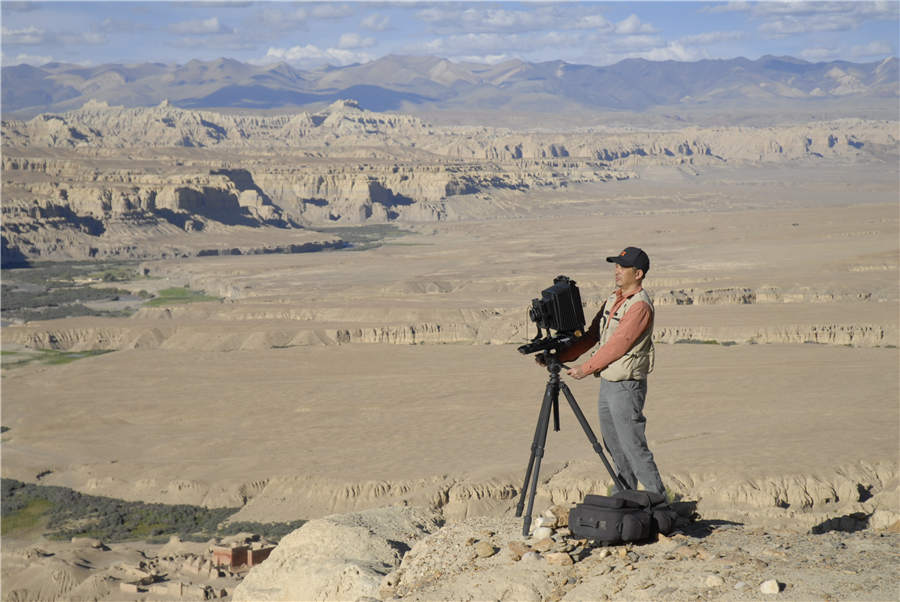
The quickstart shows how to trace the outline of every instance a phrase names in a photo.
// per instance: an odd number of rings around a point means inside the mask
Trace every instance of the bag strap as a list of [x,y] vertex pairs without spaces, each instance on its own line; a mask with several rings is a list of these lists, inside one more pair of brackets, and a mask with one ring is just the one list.
[[625,508],[632,509],[642,509],[646,506],[624,497],[608,496],[589,494],[585,496],[583,503],[587,505],[610,509],[621,509]]
[[616,492],[613,497],[623,499],[635,504],[642,508],[650,508],[665,502],[665,496],[656,492],[632,490]]

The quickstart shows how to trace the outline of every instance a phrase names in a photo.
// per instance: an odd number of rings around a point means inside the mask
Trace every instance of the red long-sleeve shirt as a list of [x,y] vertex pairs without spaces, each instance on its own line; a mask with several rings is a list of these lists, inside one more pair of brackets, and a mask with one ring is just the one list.
[[[583,374],[591,374],[602,370],[625,354],[652,323],[652,311],[649,305],[641,300],[633,304],[624,315],[610,339],[593,354],[589,360],[580,365],[580,369]],[[605,308],[601,308],[593,320],[587,332],[570,347],[560,352],[560,361],[564,362],[576,359],[595,345],[599,340],[599,330]],[[609,310],[611,317],[626,300],[643,289],[639,288],[628,295],[623,295],[620,289],[616,289],[616,301]]]

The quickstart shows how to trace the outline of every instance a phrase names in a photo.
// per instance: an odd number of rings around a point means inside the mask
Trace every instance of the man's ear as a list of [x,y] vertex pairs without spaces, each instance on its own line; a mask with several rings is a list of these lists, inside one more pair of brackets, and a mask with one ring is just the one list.
[[635,276],[636,280],[641,281],[644,279],[645,275],[644,271],[638,268],[635,268]]

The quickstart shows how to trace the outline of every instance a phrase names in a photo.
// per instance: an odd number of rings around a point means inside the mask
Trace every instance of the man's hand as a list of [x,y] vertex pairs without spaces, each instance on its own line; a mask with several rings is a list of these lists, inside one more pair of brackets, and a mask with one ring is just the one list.
[[566,373],[573,378],[580,380],[586,377],[588,375],[582,371],[580,366],[576,366],[576,367],[568,369]]

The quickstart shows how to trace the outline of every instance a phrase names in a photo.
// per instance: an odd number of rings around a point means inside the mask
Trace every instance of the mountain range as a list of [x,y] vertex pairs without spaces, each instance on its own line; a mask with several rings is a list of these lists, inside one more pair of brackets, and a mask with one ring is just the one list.
[[765,56],[755,61],[743,58],[686,62],[628,59],[606,67],[572,64],[561,61],[534,63],[512,60],[497,64],[455,63],[435,56],[387,56],[368,63],[303,72],[285,63],[259,66],[225,58],[209,61],[192,60],[183,65],[156,63],[86,66],[53,62],[37,67],[24,64],[2,68],[2,111],[5,118],[27,118],[43,112],[60,112],[78,108],[91,100],[127,107],[154,106],[165,100],[181,108],[252,109],[274,110],[302,107],[322,107],[338,99],[353,98],[361,108],[376,111],[501,111],[540,112],[617,110],[642,111],[665,106],[698,107],[718,105],[759,106],[767,103],[863,99],[896,105],[900,67],[895,56],[873,64],[838,61],[813,63],[791,57]]

